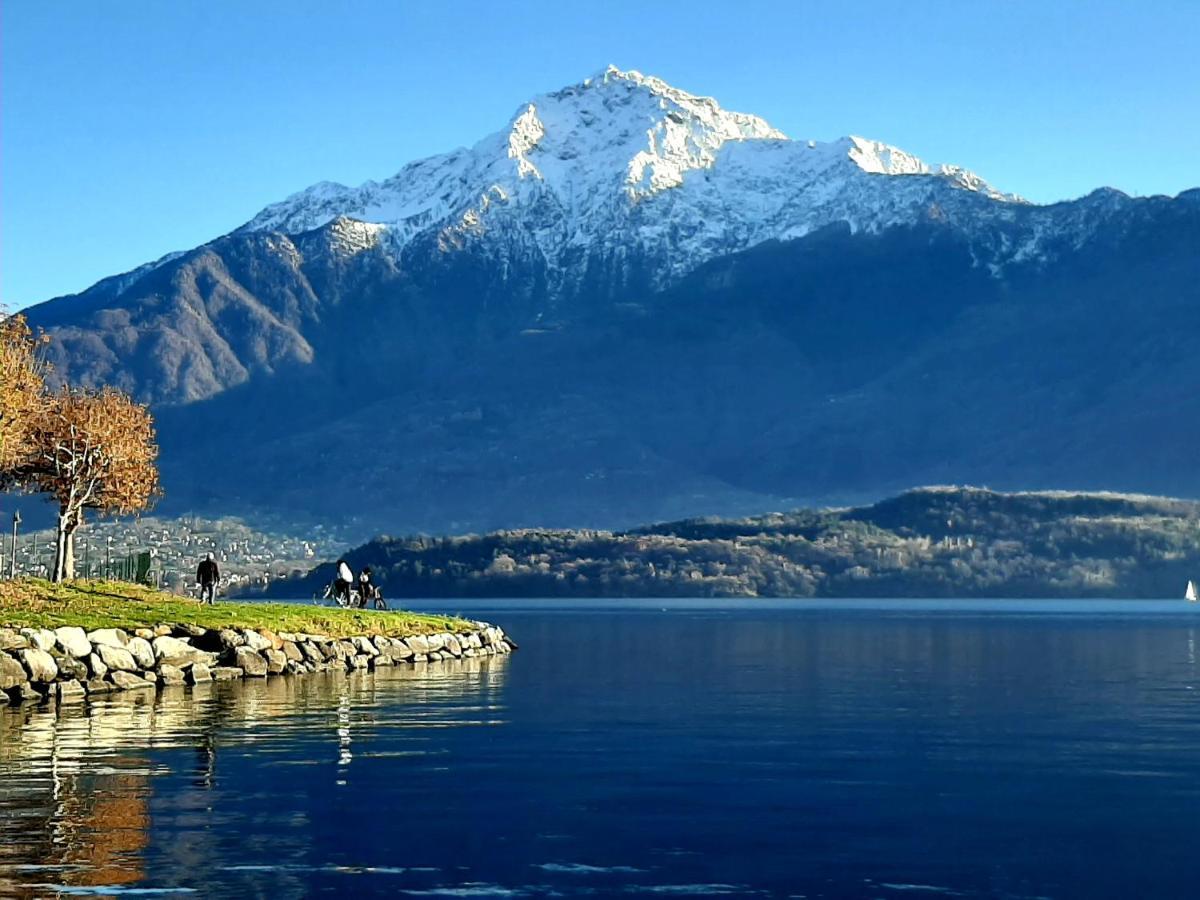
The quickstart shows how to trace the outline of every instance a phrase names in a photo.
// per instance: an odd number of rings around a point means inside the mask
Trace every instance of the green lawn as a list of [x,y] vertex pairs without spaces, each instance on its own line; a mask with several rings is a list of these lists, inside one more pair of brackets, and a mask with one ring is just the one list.
[[451,631],[472,630],[466,621],[454,617],[418,614],[405,611],[374,611],[273,603],[220,602],[212,607],[151,588],[121,582],[80,580],[56,585],[44,580],[26,578],[0,584],[0,626],[48,628],[77,625],[87,630],[110,627],[129,629],[167,624],[192,624],[207,628],[268,629],[274,631],[309,633],[340,637],[367,634],[382,634],[395,637]]

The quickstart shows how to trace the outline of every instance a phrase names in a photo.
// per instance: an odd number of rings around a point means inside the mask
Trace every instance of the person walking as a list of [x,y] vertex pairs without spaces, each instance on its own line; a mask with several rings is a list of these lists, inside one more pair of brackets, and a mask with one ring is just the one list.
[[207,598],[208,605],[213,605],[215,601],[215,594],[220,576],[219,569],[212,552],[208,552],[205,558],[199,564],[197,572],[197,581],[200,586],[200,600],[202,605]]
[[337,560],[336,575],[334,585],[334,597],[342,605],[349,605],[351,588],[353,584],[353,574],[345,558]]

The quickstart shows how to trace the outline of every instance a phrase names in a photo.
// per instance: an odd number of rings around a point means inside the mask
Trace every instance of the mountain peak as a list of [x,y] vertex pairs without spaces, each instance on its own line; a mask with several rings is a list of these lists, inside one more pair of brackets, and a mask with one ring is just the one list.
[[955,166],[932,166],[894,146],[856,136],[830,142],[794,141],[759,116],[724,109],[715,99],[683,91],[654,76],[610,66],[578,83],[533,98],[517,108],[506,127],[468,148],[410,163],[389,179],[353,187],[324,182],[265,208],[242,229],[306,232],[343,216],[386,229],[360,239],[384,242],[389,251],[403,256],[413,243],[448,253],[474,242],[493,242],[497,255],[518,243],[543,262],[552,291],[580,275],[579,261],[598,256],[654,258],[654,283],[660,286],[711,258],[767,240],[796,238],[836,222],[867,232],[923,220],[932,208],[942,220],[974,221],[1020,198],[996,190],[975,174]]

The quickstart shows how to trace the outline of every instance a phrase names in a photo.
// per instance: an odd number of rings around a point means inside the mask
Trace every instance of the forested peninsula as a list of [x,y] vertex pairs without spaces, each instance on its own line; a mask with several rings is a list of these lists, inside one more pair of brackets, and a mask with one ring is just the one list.
[[[1064,597],[1181,597],[1188,578],[1200,577],[1200,502],[1138,495],[1049,491],[1012,493],[965,487],[918,488],[869,506],[843,509],[803,510],[736,519],[696,518],[623,531],[523,529],[452,537],[379,537],[345,555],[355,571],[369,565],[388,597]],[[303,597],[323,589],[333,576],[328,562],[302,577],[274,582],[264,590],[267,597]]]

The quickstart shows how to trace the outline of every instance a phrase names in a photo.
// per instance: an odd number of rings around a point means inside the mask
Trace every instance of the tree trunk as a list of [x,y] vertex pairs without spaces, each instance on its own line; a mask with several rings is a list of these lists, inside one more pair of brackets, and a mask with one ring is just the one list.
[[75,575],[74,544],[75,531],[78,526],[79,518],[76,514],[61,511],[58,517],[56,538],[55,557],[51,580],[57,582],[74,579]]
[[67,553],[67,543],[68,525],[70,518],[66,512],[60,512],[57,522],[55,553],[53,568],[51,574],[51,581],[60,582],[64,579],[65,565]]

